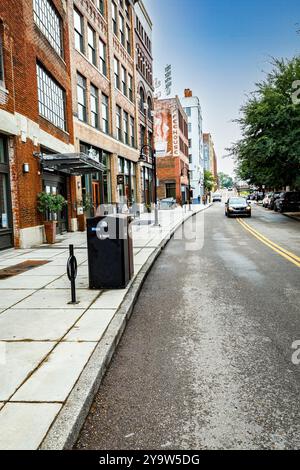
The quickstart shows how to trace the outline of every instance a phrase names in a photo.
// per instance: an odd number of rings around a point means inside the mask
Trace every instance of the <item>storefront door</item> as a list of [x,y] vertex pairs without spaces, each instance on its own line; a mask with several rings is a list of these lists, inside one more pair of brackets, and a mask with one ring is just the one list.
[[9,169],[9,164],[7,143],[7,139],[3,136],[0,135],[0,250],[12,247],[13,245],[12,215],[11,206],[10,192]]
[[[45,171],[43,175],[43,181],[44,191],[50,194],[61,194],[67,201],[67,177],[61,174],[56,173],[52,173]],[[58,214],[57,221],[58,222],[57,227],[57,233],[63,234],[68,231],[68,211],[66,205],[63,210]]]

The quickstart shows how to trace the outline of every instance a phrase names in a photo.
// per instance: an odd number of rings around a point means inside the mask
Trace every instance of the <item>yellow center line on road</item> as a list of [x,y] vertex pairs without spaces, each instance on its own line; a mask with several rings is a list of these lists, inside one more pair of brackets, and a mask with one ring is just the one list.
[[281,256],[295,265],[300,268],[300,258],[294,254],[286,250],[273,242],[266,237],[261,234],[260,233],[245,222],[239,218],[236,218],[237,222],[246,230],[250,233],[260,241]]

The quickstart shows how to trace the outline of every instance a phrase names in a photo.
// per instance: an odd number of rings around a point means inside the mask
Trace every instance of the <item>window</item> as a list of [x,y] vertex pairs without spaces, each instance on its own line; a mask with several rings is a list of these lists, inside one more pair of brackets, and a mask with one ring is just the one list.
[[148,118],[151,122],[153,119],[153,115],[152,117],[153,112],[153,108],[151,99],[149,96],[147,101],[148,107]]
[[129,128],[128,130],[129,122],[129,117],[128,113],[124,111],[123,116],[123,122],[124,136],[124,140],[125,144],[129,145]]
[[74,10],[74,19],[75,39],[75,48],[81,52],[84,53],[84,35],[83,16],[76,10]]
[[145,94],[143,88],[140,88],[140,110],[144,115],[145,113]]
[[188,125],[188,132],[191,133],[192,131],[192,125],[190,122]]
[[120,13],[119,17],[120,39],[121,43],[125,48],[125,25],[124,18]]
[[90,89],[91,109],[91,124],[94,128],[98,128],[99,126],[99,117],[98,113],[99,97],[99,92],[97,88],[93,85],[91,83]]
[[146,135],[146,131],[145,127],[141,125],[140,128],[140,145],[141,149],[146,143],[145,141]]
[[62,30],[61,19],[53,4],[51,0],[33,0],[33,5],[34,21],[50,43],[57,53],[61,56],[63,55],[62,38]]
[[133,148],[135,145],[135,121],[133,117],[131,115],[130,120],[130,143]]
[[129,5],[128,0],[125,0],[125,7],[124,7],[127,18],[130,19]]
[[126,70],[122,65],[121,71],[122,69],[122,91],[125,96],[127,96],[127,75]]
[[0,86],[5,87],[4,66],[4,61],[3,46],[2,39],[0,35]]
[[117,139],[120,141],[122,141],[122,137],[121,120],[121,109],[117,104],[116,109],[116,123],[117,135]]
[[115,3],[113,1],[112,3],[112,14],[113,30],[114,34],[117,35],[117,7]]
[[114,71],[115,83],[115,87],[118,89],[120,89],[120,85],[119,68],[119,63],[118,59],[114,58]]
[[93,65],[96,65],[96,35],[94,30],[88,25],[88,57],[90,61]]
[[131,56],[131,31],[129,27],[130,26],[126,26],[126,45],[127,51]]
[[190,117],[191,115],[191,108],[186,108],[185,111],[187,116]]
[[192,163],[192,154],[189,154],[189,163]]
[[109,101],[108,97],[104,94],[102,94],[102,131],[107,134],[109,134]]
[[188,139],[189,148],[193,147],[192,146],[192,139]]
[[133,79],[131,75],[129,73],[128,78],[128,96],[131,102],[133,102]]
[[104,15],[104,0],[96,0],[96,5],[98,9],[102,15],[103,17]]
[[107,72],[106,53],[106,45],[100,38],[99,41],[99,64],[101,73],[105,76],[107,76]]
[[166,183],[166,198],[172,198],[176,199],[176,183]]
[[84,122],[88,121],[87,120],[86,101],[86,79],[82,75],[78,73],[77,76],[77,91],[78,111],[78,119]]
[[41,65],[37,64],[37,75],[38,95],[39,111],[40,115],[47,119],[62,130],[66,130],[66,119],[65,92],[56,82]]

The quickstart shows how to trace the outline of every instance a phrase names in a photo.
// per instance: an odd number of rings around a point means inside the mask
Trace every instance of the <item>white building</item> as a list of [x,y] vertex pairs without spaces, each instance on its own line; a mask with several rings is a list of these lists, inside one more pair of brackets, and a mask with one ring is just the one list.
[[181,103],[188,117],[189,154],[191,186],[193,190],[193,203],[199,203],[204,193],[204,165],[203,142],[202,112],[199,98],[193,95],[191,90],[186,89],[184,93],[185,97],[181,99]]

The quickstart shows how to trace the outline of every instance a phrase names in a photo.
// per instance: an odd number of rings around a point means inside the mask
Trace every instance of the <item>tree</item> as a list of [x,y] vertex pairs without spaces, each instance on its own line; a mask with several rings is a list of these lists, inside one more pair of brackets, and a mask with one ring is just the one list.
[[242,117],[237,121],[241,126],[242,138],[233,145],[230,151],[237,161],[237,176],[241,179],[259,187],[264,185],[269,188],[281,188],[287,186],[295,188],[299,185],[300,163],[300,109],[299,90],[295,90],[300,79],[300,57],[296,57],[291,60],[273,60],[273,70],[267,76],[266,80],[256,85],[257,89],[251,94],[246,103],[241,109]]
[[215,183],[215,179],[211,172],[207,170],[205,170],[204,173],[204,187],[206,192],[209,192],[213,190]]
[[218,175],[219,183],[221,188],[228,188],[233,187],[233,178],[230,176],[222,172],[219,172]]

